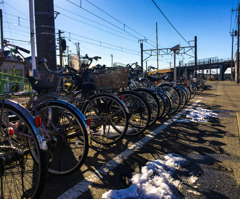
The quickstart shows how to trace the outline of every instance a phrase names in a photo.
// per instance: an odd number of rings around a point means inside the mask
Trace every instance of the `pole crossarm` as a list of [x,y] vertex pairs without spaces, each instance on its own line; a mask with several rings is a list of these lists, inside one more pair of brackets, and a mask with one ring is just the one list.
[[[171,48],[163,48],[159,49],[152,49],[144,50],[142,51],[146,53],[150,51],[151,52],[151,56],[157,56],[157,52],[158,50],[158,55],[171,55],[174,53],[171,50]],[[195,57],[186,53],[191,50],[196,46],[187,46],[185,47],[180,47],[180,51],[179,49],[178,54],[185,54],[189,56],[194,58]],[[153,55],[152,52],[156,53],[156,55]],[[148,58],[143,59],[145,60]],[[184,50],[187,49],[186,51]],[[185,52],[180,52],[183,51]]]
[[152,56],[153,55],[149,55],[148,57],[143,60],[144,61],[148,59],[148,58]]

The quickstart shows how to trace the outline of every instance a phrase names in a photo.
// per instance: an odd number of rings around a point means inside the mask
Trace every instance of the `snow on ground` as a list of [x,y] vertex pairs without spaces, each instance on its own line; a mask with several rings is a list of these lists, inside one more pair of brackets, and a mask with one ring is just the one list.
[[178,187],[182,187],[180,181],[173,178],[173,175],[177,169],[181,167],[186,166],[190,163],[186,159],[180,156],[173,153],[169,153],[171,154],[164,155],[162,159],[154,160],[149,162],[141,169],[141,173],[133,175],[131,180],[132,184],[129,188],[120,190],[110,190],[102,195],[102,199],[134,199],[132,198],[144,199],[148,198],[155,199],[178,199]]
[[219,115],[216,113],[212,112],[212,111],[207,109],[203,109],[203,108],[198,106],[194,109],[190,109],[188,115],[187,113],[186,118],[189,118],[187,119],[177,120],[175,121],[181,123],[198,122],[208,122],[208,118],[216,117]]

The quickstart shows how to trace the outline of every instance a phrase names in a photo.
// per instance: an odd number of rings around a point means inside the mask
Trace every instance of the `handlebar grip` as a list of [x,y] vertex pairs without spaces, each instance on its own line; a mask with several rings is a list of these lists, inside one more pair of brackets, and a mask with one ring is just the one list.
[[26,49],[19,47],[18,48],[18,49],[28,54],[30,53],[30,51]]

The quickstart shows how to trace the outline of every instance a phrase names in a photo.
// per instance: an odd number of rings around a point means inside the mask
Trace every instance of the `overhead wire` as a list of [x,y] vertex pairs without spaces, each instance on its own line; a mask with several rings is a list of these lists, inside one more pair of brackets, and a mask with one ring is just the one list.
[[2,2],[7,5],[18,12],[27,17],[30,17],[26,15],[21,12],[10,5],[4,1]]
[[[6,17],[6,21],[7,19],[8,26],[10,33],[10,37],[12,38],[11,32],[8,21],[7,16]],[[4,12],[6,12],[5,9],[4,2],[3,4]]]
[[88,42],[73,38],[70,38],[68,37],[64,34],[65,37],[69,39],[82,42],[97,46],[110,49],[125,53],[132,54],[132,55],[136,55],[136,54],[124,51],[113,48],[112,48],[105,46],[99,45],[92,43]]
[[[139,40],[142,38],[137,37],[137,36],[132,34],[129,32],[125,30],[123,30],[123,29],[108,21],[97,15],[82,7],[81,7],[69,0],[67,0],[67,1],[80,8],[89,13],[102,20],[106,22],[107,23],[108,23],[117,28],[129,34],[130,35],[131,35]],[[152,46],[154,45],[150,44],[148,44]]]
[[[76,34],[69,32],[66,33],[71,33],[69,34],[73,35],[87,39],[93,41],[100,43],[98,44],[103,44],[118,48],[122,50],[123,49],[124,50],[128,50],[129,51],[138,53],[138,51],[136,51],[129,49],[114,45],[103,42],[93,39],[86,37]],[[72,39],[71,37],[70,39]]]
[[111,34],[122,38],[126,39],[130,41],[134,42],[136,42],[132,40],[122,36],[116,34],[103,29],[89,24],[81,21],[72,17],[62,14],[61,15],[74,20],[89,26],[96,28],[100,30]]
[[[95,23],[106,28],[110,29],[114,31],[116,31],[121,34],[123,34],[127,36],[131,36],[130,35],[120,32],[119,31],[119,30],[114,29],[102,24],[100,24],[100,23],[95,21],[82,16],[66,9],[56,5],[54,6],[63,10],[76,16],[80,17],[89,21],[93,23]],[[135,42],[137,41],[129,40]],[[64,15],[62,13],[59,14]]]
[[[152,0],[155,5],[165,18],[173,28],[185,42],[190,46],[189,42],[185,39],[173,25],[170,21],[158,6],[155,2],[156,1]],[[192,51],[193,53],[193,50]]]
[[[93,40],[91,41],[100,42],[98,43],[103,44],[115,47],[121,49],[125,49],[125,50],[133,52],[137,52],[138,54],[138,52],[133,50],[118,46],[114,45],[104,42],[99,41],[86,37],[76,34],[72,33],[70,34],[85,38],[86,39]],[[30,28],[25,26],[14,24],[16,23],[9,23],[7,24],[12,24],[18,27],[26,28],[28,29]],[[59,30],[56,28],[55,28],[55,29]],[[122,50],[120,51],[123,52]],[[4,23],[6,23],[5,21]],[[83,42],[85,42],[84,40]],[[117,50],[116,48],[115,50]]]
[[[126,27],[133,31],[134,32],[138,34],[144,38],[147,39],[147,38],[140,33],[131,28],[125,24],[114,17],[108,13],[97,6],[88,0],[86,0],[86,1],[95,7],[103,12],[107,15],[114,19],[123,25],[125,26],[123,27]],[[147,40],[152,41],[150,39]],[[156,43],[154,42],[153,42],[154,44]]]
[[[97,15],[82,7],[80,7],[76,4],[70,1],[71,0],[66,0],[71,3],[72,3],[72,4],[77,6],[87,12],[104,21],[107,23],[108,23],[117,28],[121,30],[123,30],[121,28],[110,22]],[[140,39],[140,38],[132,34],[127,31],[124,32],[129,33],[127,34],[131,35],[136,38],[139,39]]]

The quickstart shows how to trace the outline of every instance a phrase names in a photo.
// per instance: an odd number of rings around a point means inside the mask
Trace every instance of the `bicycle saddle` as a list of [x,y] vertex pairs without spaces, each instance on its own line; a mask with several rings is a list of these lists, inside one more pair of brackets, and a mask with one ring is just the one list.
[[39,92],[45,90],[52,90],[53,88],[53,84],[50,82],[40,80],[34,77],[30,76],[29,78],[28,76],[28,79],[32,87],[32,89],[33,89],[37,92]]

